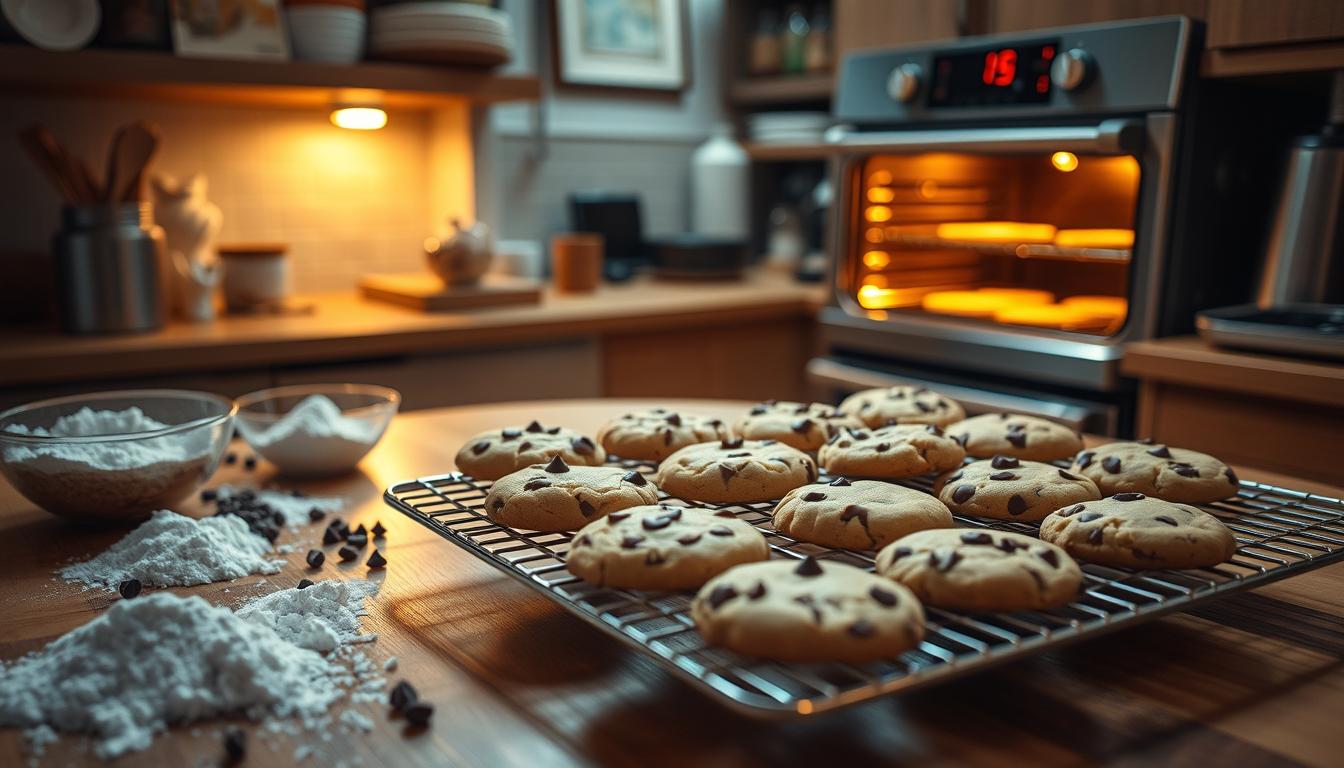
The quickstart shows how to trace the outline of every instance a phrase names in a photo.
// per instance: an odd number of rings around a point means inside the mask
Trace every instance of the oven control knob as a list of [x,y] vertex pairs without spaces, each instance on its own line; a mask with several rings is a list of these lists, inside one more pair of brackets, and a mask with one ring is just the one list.
[[1051,80],[1056,86],[1065,91],[1074,91],[1083,87],[1091,78],[1095,70],[1095,63],[1091,55],[1081,48],[1070,48],[1059,54],[1052,63],[1050,72]]
[[906,103],[913,101],[920,91],[923,72],[919,65],[912,63],[905,63],[893,69],[887,82],[887,91],[889,96],[897,102]]

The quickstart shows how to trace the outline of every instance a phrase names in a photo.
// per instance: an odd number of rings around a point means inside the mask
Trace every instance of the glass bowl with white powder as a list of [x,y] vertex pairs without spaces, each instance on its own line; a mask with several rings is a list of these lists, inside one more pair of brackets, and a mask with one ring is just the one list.
[[401,397],[397,390],[375,385],[349,384],[316,384],[278,387],[250,393],[238,399],[238,431],[253,450],[276,466],[282,474],[293,476],[333,475],[351,471],[381,438],[400,405]]
[[22,405],[0,413],[0,471],[19,492],[41,508],[58,515],[81,519],[138,521],[189,496],[215,471],[231,437],[236,406],[229,399],[207,393],[179,390],[124,390],[56,398]]

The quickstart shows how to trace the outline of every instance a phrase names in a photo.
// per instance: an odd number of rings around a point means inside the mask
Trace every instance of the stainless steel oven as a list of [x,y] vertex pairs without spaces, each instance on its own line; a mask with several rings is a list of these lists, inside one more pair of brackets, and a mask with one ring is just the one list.
[[821,398],[857,389],[906,382],[939,388],[975,411],[1009,409],[1046,416],[1111,435],[1125,431],[1132,392],[1118,372],[1125,342],[1155,335],[1166,280],[1186,132],[1184,105],[1199,41],[1198,25],[1182,16],[962,40],[916,48],[860,52],[847,57],[839,74],[834,142],[833,294],[821,317],[824,354],[810,362],[809,375]]

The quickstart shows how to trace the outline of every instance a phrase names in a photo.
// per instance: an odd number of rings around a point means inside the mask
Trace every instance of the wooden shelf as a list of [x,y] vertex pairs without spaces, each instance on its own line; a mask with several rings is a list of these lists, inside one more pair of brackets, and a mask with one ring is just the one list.
[[737,105],[748,106],[816,102],[826,102],[831,99],[834,88],[832,73],[811,75],[781,76],[746,78],[740,78],[729,83],[728,93],[729,101]]
[[1208,50],[1203,55],[1201,63],[1201,75],[1212,78],[1243,77],[1344,69],[1344,43],[1334,42],[1312,43],[1244,48],[1221,48]]
[[539,81],[534,76],[498,75],[483,69],[376,62],[342,65],[316,63],[185,58],[162,52],[95,50],[51,52],[24,46],[1,45],[0,50],[0,92],[45,96],[81,96],[296,106],[329,104],[342,91],[379,91],[388,107],[425,107],[462,102],[481,103],[536,99],[540,94]]
[[760,161],[799,161],[824,160],[831,156],[836,150],[835,146],[822,144],[799,144],[753,143],[749,142],[743,146],[750,158]]

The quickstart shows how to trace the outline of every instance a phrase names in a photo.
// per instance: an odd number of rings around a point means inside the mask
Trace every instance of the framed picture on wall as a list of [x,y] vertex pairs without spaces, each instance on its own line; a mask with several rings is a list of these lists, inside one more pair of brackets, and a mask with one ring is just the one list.
[[171,0],[171,30],[175,52],[181,56],[216,58],[288,60],[289,54],[288,43],[278,0]]
[[556,37],[559,81],[571,85],[677,91],[686,88],[689,76],[687,55],[684,0],[556,0]]

